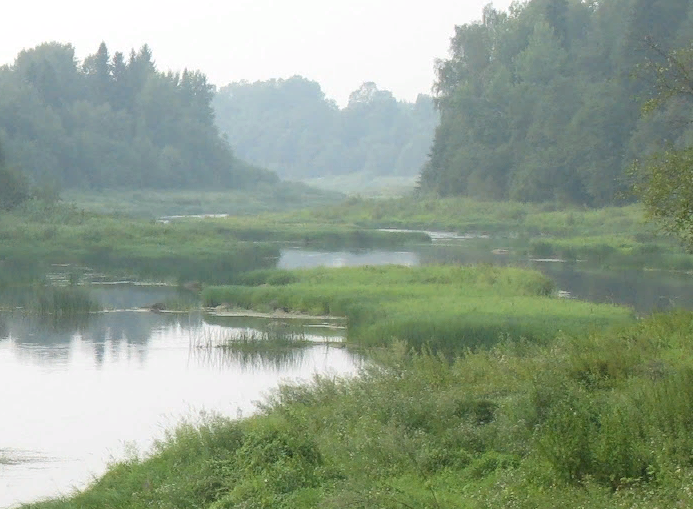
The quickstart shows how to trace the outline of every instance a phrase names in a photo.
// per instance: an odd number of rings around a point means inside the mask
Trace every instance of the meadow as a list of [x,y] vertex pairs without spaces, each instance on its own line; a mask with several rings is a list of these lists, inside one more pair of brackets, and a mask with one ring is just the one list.
[[[181,266],[177,259],[168,264],[164,256],[152,262],[152,247],[145,237],[152,236],[151,226],[162,213],[191,214],[216,213],[233,214],[228,217],[210,218],[181,218],[170,220],[169,226],[181,234],[177,244],[182,249],[187,243],[200,246],[197,252],[188,244],[189,259],[216,251],[214,242],[225,236],[235,241],[261,243],[285,243],[293,246],[322,250],[377,248],[389,249],[430,242],[429,236],[422,232],[382,232],[381,228],[458,232],[491,237],[492,242],[474,241],[469,244],[488,245],[489,249],[504,248],[519,257],[558,258],[568,261],[583,261],[600,268],[657,269],[675,271],[693,271],[693,256],[674,239],[658,234],[656,226],[648,222],[641,205],[631,205],[596,209],[548,203],[542,204],[485,202],[464,198],[437,199],[413,196],[392,199],[336,198],[320,201],[306,199],[304,208],[292,210],[289,206],[265,208],[260,215],[249,215],[250,211],[223,193],[149,192],[125,194],[117,193],[70,194],[73,205],[60,205],[59,218],[71,209],[89,219],[94,228],[110,234],[116,222],[133,231],[131,240],[138,240],[144,247],[132,256],[138,264],[148,265],[153,277],[159,277]],[[33,213],[31,204],[11,218],[15,230],[24,229],[27,237],[48,240],[58,232],[53,218],[42,220],[40,214]],[[270,266],[252,260],[252,256],[240,243],[234,244],[239,259],[251,258],[240,263],[243,270]],[[221,262],[202,259],[212,268],[209,275],[189,275],[182,278],[206,280],[215,272],[229,273]],[[99,232],[90,231],[73,240],[99,244]],[[19,241],[12,233],[3,228],[0,235]],[[113,260],[105,260],[115,266],[122,264],[116,251]],[[103,228],[94,219],[104,220]],[[26,252],[36,253],[36,245]],[[28,216],[30,225],[21,219]]]

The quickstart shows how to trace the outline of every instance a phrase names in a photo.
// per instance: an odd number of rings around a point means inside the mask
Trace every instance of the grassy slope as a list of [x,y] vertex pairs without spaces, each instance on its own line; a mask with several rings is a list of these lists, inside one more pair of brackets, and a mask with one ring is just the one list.
[[452,363],[429,354],[410,354],[400,344],[354,379],[317,378],[311,385],[283,385],[255,417],[238,421],[214,419],[199,426],[181,425],[145,460],[134,458],[116,465],[90,489],[70,499],[36,504],[36,508],[235,508],[379,507],[384,508],[520,508],[689,507],[693,502],[689,486],[693,476],[693,437],[688,426],[693,410],[693,372],[689,339],[693,333],[693,314],[681,313],[657,317],[603,332],[574,336],[561,334],[547,346],[508,340],[494,348],[462,356]]

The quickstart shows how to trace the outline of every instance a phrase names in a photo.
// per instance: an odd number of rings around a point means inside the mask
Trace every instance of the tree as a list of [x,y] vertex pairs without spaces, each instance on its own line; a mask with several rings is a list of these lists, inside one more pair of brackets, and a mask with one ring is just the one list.
[[[661,224],[665,232],[675,235],[683,241],[689,249],[693,251],[693,128],[693,115],[678,125],[679,136],[675,139],[666,141],[666,148],[655,152],[635,163],[631,169],[630,174],[634,181],[633,189],[645,205],[649,216]],[[687,109],[690,114],[693,97],[693,46],[669,51],[664,50],[650,39],[649,45],[655,55],[641,68],[652,76],[654,85],[652,98],[645,104],[644,113],[649,116],[675,102],[677,109]]]
[[109,102],[113,80],[112,71],[108,50],[106,45],[103,41],[99,47],[96,54],[88,56],[85,60],[82,67],[89,83],[93,96],[94,102]]
[[5,210],[9,210],[14,208],[30,197],[28,182],[19,172],[7,166],[5,163],[2,147],[0,147],[0,209]]
[[390,91],[379,90],[375,83],[366,82],[350,95],[348,106],[340,110],[335,102],[326,98],[319,84],[299,76],[286,79],[277,79],[252,83],[244,82],[233,83],[220,89],[214,100],[217,122],[241,158],[276,171],[286,178],[300,178],[352,174],[413,176],[419,172],[426,158],[438,118],[431,96],[420,96],[415,103],[397,101]]
[[7,158],[1,183],[4,203],[13,204],[28,192],[20,174],[6,168],[19,168],[32,181],[65,188],[152,187],[163,188],[238,187],[258,181],[270,182],[277,177],[267,172],[258,171],[238,161],[215,125],[212,104],[214,90],[202,72],[186,70],[183,75],[159,72],[156,68],[151,51],[145,44],[138,52],[132,52],[129,61],[118,51],[111,58],[105,42],[81,63],[76,60],[72,45],[49,43],[21,52],[13,65],[0,67],[0,132]]

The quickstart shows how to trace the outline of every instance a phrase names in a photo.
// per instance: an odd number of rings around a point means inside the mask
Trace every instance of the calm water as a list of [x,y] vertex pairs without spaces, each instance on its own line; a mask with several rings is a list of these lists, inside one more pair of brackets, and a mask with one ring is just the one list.
[[[10,459],[12,463],[0,465],[0,508],[42,497],[69,493],[73,487],[81,487],[105,470],[106,464],[114,458],[123,458],[128,450],[147,451],[154,440],[183,419],[196,420],[207,411],[234,417],[254,412],[254,404],[283,380],[309,379],[316,373],[352,374],[359,368],[360,360],[345,349],[319,344],[306,348],[266,355],[235,355],[219,349],[195,349],[195,344],[253,330],[258,321],[216,318],[209,324],[199,315],[177,316],[128,311],[94,315],[85,323],[57,328],[33,319],[0,315],[0,409],[0,461]],[[133,301],[164,297],[162,289],[121,288],[99,291],[117,300],[129,292]],[[320,327],[310,327],[309,332],[317,337],[322,335]],[[339,332],[325,332],[333,337]]]

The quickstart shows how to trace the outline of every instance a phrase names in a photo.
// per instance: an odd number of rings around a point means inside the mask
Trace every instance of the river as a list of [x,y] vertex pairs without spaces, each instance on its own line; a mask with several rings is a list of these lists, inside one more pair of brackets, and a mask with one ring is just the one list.
[[[0,314],[0,399],[2,411],[0,422],[0,508],[49,496],[66,495],[74,488],[84,487],[95,476],[102,474],[110,461],[123,458],[135,451],[148,451],[155,440],[184,419],[196,421],[210,412],[234,417],[253,413],[255,403],[284,380],[307,380],[317,373],[354,374],[362,360],[345,349],[323,344],[266,355],[236,355],[218,348],[196,347],[212,338],[252,332],[258,323],[239,318],[216,318],[209,324],[200,313],[177,315],[135,311],[121,311],[93,315],[84,323],[56,327],[51,323],[16,315]],[[120,286],[99,289],[97,293],[120,300],[129,295],[132,302],[151,302],[152,297],[163,297],[167,290]],[[321,336],[321,327],[310,327],[310,335]],[[329,330],[330,339],[334,341],[335,331]]]

